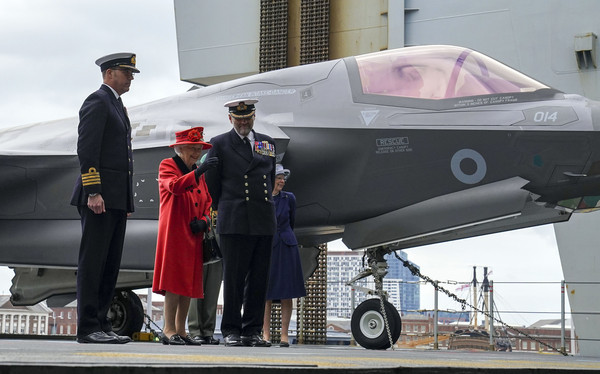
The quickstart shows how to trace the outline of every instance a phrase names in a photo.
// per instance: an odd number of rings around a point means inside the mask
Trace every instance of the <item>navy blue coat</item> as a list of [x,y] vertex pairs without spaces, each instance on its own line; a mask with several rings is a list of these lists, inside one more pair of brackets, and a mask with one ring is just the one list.
[[267,300],[289,299],[306,296],[306,291],[304,285],[304,277],[296,238],[293,231],[295,219],[296,199],[293,193],[284,191],[280,191],[279,196],[275,197],[277,225],[277,232],[273,239],[272,254],[270,268],[269,285],[267,295]]
[[289,246],[297,246],[298,243],[293,230],[295,223],[295,219],[296,199],[293,193],[284,191],[280,191],[280,197],[282,201],[276,205],[277,231],[277,235],[274,236],[273,243],[273,247],[280,246],[279,241],[280,241]]
[[76,181],[71,200],[71,205],[86,206],[88,193],[101,193],[107,209],[124,210],[128,212],[134,212],[132,188],[133,162],[131,139],[131,126],[122,106],[108,86],[102,85],[99,89],[86,98],[79,112],[80,120],[78,130],[78,137],[77,150],[80,164],[81,176]]
[[213,137],[210,141],[213,147],[209,151],[207,157],[219,157],[219,162],[216,168],[209,169],[206,173],[206,180],[213,202],[213,208],[218,210],[217,232],[221,234],[260,235],[273,235],[276,230],[276,222],[272,192],[274,183],[276,158],[273,139],[266,135],[254,132],[256,144],[264,145],[263,151],[254,151],[252,159],[247,156],[244,147],[248,147],[233,129],[229,132]]

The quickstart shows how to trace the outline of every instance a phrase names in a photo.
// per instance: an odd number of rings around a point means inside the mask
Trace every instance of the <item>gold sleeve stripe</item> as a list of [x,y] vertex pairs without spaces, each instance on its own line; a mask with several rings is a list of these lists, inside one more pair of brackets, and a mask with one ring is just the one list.
[[84,186],[88,186],[92,185],[101,184],[101,182],[99,178],[95,179],[88,180],[82,179],[82,185]]
[[88,173],[86,173],[82,174],[82,182],[83,186],[95,185],[96,184],[101,184],[100,173],[96,171],[94,167],[90,168]]

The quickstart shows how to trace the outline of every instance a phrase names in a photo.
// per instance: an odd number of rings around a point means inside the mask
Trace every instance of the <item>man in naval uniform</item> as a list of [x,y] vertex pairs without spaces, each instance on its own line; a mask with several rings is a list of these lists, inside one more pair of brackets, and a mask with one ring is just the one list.
[[127,113],[121,101],[121,95],[128,91],[134,74],[140,71],[135,67],[136,55],[131,53],[117,53],[102,57],[96,61],[102,72],[103,85],[85,100],[79,112],[79,118],[77,150],[81,173],[75,184],[71,204],[77,206],[82,221],[82,237],[80,245],[77,276],[77,302],[78,316],[77,339],[78,343],[127,343],[132,339],[114,333],[107,315],[113,296],[119,270],[128,214],[134,211],[132,188],[133,166],[131,140],[131,128]]
[[223,259],[223,291],[224,301],[221,328],[226,346],[250,346],[269,347],[271,343],[263,339],[261,334],[269,272],[272,238],[276,228],[275,214],[272,193],[275,176],[275,144],[271,137],[253,131],[256,100],[248,99],[230,101],[224,105],[229,109],[229,119],[233,126],[233,130],[210,139],[212,146],[207,157],[218,157],[219,163],[217,167],[206,172],[206,179],[213,202],[213,209],[218,210],[217,227]]

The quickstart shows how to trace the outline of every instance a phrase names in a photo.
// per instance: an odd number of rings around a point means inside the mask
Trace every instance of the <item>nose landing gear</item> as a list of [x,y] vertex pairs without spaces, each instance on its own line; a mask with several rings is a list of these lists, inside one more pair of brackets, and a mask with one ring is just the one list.
[[[391,252],[384,247],[380,246],[373,248],[366,249],[367,266],[363,271],[347,283],[348,286],[352,286],[364,292],[369,295],[375,295],[380,297],[366,300],[359,305],[352,314],[351,323],[351,330],[354,338],[358,344],[367,349],[386,349],[394,346],[400,335],[401,329],[401,319],[399,314],[395,307],[387,301],[387,292],[383,290],[383,279],[387,273],[388,264],[383,255]],[[355,285],[356,281],[369,276],[374,276],[375,290],[360,286]]]

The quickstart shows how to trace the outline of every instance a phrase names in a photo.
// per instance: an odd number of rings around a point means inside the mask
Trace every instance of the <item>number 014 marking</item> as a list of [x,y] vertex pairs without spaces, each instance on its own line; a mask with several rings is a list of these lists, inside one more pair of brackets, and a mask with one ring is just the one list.
[[558,118],[558,112],[536,112],[534,116],[534,122],[547,122],[549,121],[556,122]]

